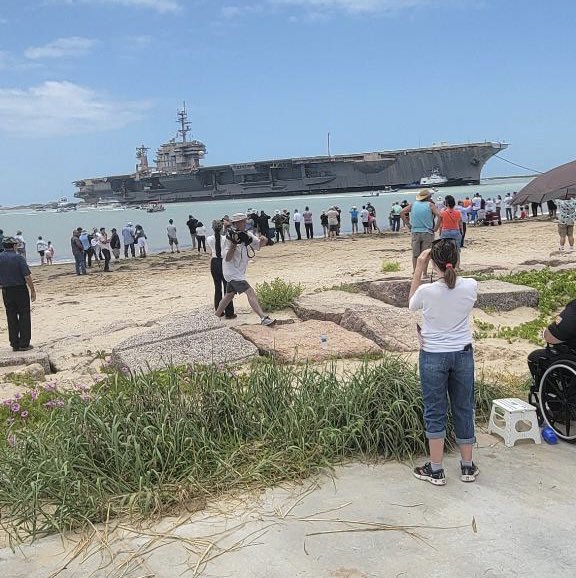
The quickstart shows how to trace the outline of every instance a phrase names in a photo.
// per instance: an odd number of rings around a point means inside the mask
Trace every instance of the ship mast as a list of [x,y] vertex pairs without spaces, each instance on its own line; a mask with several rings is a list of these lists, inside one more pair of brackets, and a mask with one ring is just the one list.
[[140,174],[147,174],[149,171],[149,167],[147,153],[149,148],[144,145],[142,145],[136,149],[136,157],[139,162],[136,168],[136,172]]
[[178,122],[180,126],[177,134],[182,137],[182,142],[185,143],[187,142],[187,134],[190,132],[191,128],[188,118],[186,108],[186,102],[184,101],[182,110],[178,110],[177,117],[178,115]]

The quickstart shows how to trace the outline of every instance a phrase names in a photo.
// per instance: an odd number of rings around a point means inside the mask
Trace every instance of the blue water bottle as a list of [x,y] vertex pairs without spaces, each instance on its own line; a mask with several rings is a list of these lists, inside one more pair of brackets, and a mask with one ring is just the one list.
[[542,428],[541,433],[542,438],[549,444],[557,444],[558,442],[558,438],[555,431],[550,427],[546,426]]

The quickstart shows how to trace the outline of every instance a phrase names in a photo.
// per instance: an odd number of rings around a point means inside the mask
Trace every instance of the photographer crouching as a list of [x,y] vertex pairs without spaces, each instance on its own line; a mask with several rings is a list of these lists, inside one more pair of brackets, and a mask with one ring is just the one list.
[[245,231],[247,216],[243,213],[235,213],[230,219],[230,224],[226,229],[226,233],[222,248],[222,254],[224,258],[222,264],[223,275],[226,282],[226,291],[216,310],[216,316],[221,317],[227,307],[233,300],[236,294],[245,293],[249,303],[254,312],[259,315],[262,325],[269,326],[276,322],[264,313],[258,301],[255,291],[246,280],[245,276],[249,260],[261,246],[265,246],[269,240],[263,236],[256,237],[252,232]]

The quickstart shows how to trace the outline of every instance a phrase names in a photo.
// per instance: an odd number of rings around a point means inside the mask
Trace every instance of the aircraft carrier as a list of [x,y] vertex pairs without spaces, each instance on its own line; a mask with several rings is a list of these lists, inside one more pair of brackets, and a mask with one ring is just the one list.
[[178,114],[179,129],[176,137],[158,149],[154,167],[149,166],[148,148],[143,145],[137,149],[137,165],[134,173],[77,180],[74,184],[77,189],[74,196],[90,203],[113,200],[128,204],[145,204],[151,201],[172,202],[335,193],[354,191],[383,191],[427,184],[431,186],[446,186],[479,183],[482,168],[491,157],[507,147],[505,143],[489,142],[460,145],[441,144],[426,148],[282,159],[204,167],[201,162],[206,153],[206,146],[198,140],[188,140],[190,125],[185,106]]

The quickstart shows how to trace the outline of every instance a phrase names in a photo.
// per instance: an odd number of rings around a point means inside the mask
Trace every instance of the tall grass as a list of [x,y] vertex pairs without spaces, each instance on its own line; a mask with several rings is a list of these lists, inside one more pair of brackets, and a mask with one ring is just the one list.
[[[17,540],[80,527],[116,516],[144,517],[164,514],[197,498],[255,485],[264,487],[283,480],[301,478],[349,458],[403,459],[425,452],[421,392],[415,368],[398,357],[387,356],[376,363],[365,363],[345,376],[337,375],[336,367],[289,366],[259,360],[246,373],[236,373],[224,368],[169,369],[139,376],[112,375],[98,387],[89,400],[71,392],[64,407],[53,410],[45,419],[18,431],[13,444],[0,446],[0,524]],[[504,394],[492,385],[478,384],[478,414],[485,417],[493,398]]]
[[270,312],[288,308],[292,305],[295,299],[301,295],[303,289],[300,283],[287,282],[280,278],[276,278],[270,282],[265,282],[256,285],[256,293],[259,301],[264,311]]

